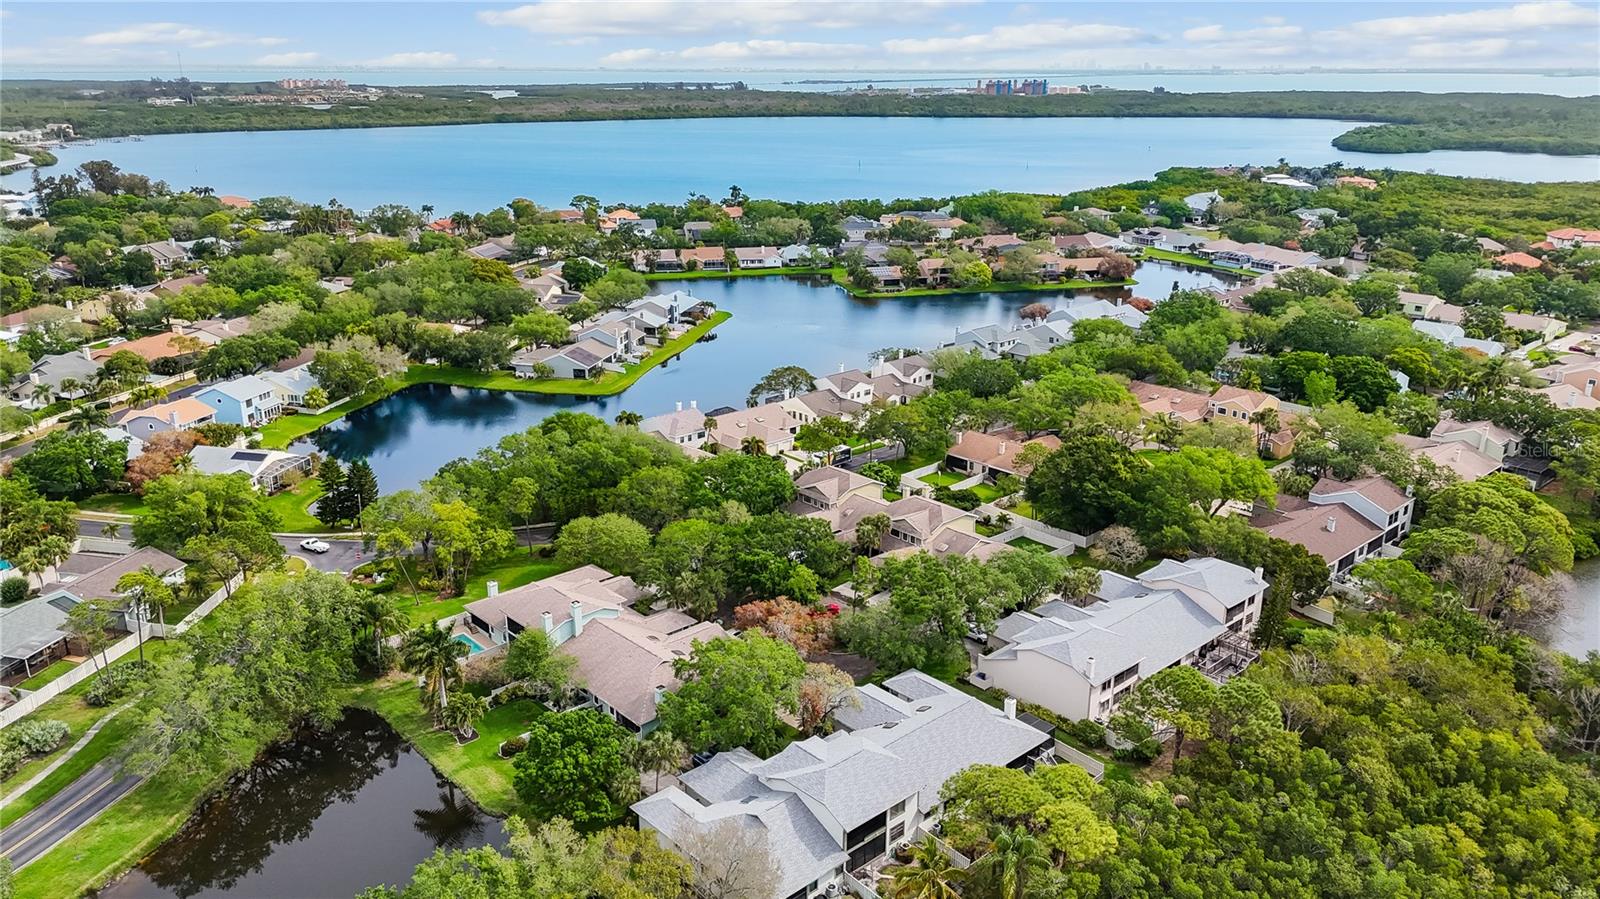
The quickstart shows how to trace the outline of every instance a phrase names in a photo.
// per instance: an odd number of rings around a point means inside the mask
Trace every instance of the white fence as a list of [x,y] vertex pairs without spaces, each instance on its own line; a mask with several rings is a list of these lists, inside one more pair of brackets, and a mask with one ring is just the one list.
[[179,623],[164,629],[158,624],[144,622],[140,629],[142,634],[131,634],[106,650],[100,658],[102,664],[97,666],[94,660],[86,660],[71,671],[57,678],[39,689],[29,692],[14,704],[0,711],[0,727],[7,726],[60,694],[97,674],[102,667],[136,650],[142,639],[165,636],[164,631],[169,630],[180,635],[219,606],[231,590],[242,582],[242,577],[236,575],[234,579],[194,609]]
[[1097,783],[1103,779],[1105,772],[1105,765],[1099,760],[1057,739],[1054,744],[1053,752],[1059,758],[1084,769]]

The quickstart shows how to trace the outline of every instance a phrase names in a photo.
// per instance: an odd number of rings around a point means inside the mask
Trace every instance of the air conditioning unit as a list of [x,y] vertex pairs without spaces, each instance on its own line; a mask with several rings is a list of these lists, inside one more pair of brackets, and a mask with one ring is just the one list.
[[907,851],[911,846],[910,841],[902,839],[896,843],[895,848],[896,852]]
[[826,896],[833,897],[841,895],[841,886],[835,882],[827,885],[825,892]]

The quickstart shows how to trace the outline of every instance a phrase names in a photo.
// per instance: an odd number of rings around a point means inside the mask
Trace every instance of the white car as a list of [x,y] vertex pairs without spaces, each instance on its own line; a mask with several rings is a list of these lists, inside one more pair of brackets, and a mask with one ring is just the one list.
[[328,552],[331,547],[328,543],[320,539],[312,537],[301,541],[299,545],[301,549],[312,553],[321,554]]

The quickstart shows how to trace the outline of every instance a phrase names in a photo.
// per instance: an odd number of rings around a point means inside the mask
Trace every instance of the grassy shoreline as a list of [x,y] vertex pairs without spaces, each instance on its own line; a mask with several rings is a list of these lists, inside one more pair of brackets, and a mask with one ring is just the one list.
[[261,428],[261,442],[264,447],[280,449],[332,422],[408,387],[423,384],[433,384],[557,395],[588,396],[611,396],[628,389],[649,371],[694,345],[701,337],[732,317],[732,312],[718,311],[705,321],[654,351],[642,361],[623,372],[610,372],[591,380],[552,379],[542,380],[519,378],[508,372],[484,373],[437,365],[414,364],[400,377],[380,387],[350,399],[321,414],[282,416]]
[[1117,281],[1066,280],[1033,284],[994,282],[984,286],[932,288],[912,288],[896,291],[871,291],[858,288],[850,284],[843,268],[835,266],[826,268],[796,267],[742,270],[650,273],[643,276],[649,281],[697,280],[717,280],[780,275],[830,277],[833,283],[857,299],[891,299],[905,297],[923,297],[987,293],[1009,293],[1098,289],[1135,286],[1138,282],[1132,279]]
[[1261,273],[1247,269],[1224,265],[1193,255],[1150,247],[1141,249],[1142,258],[1160,262],[1167,262],[1212,270],[1244,277],[1259,277]]

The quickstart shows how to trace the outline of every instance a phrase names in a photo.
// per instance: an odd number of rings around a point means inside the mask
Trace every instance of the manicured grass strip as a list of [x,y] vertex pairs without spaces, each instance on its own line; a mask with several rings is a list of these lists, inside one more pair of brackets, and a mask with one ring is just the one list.
[[922,476],[918,479],[935,487],[946,487],[951,486],[963,480],[969,476],[942,470],[938,470]]
[[[432,623],[449,616],[461,613],[467,603],[487,596],[487,581],[497,580],[502,591],[521,586],[566,570],[566,566],[549,559],[537,557],[530,558],[524,553],[513,553],[492,564],[481,567],[469,578],[464,596],[438,599],[432,594],[409,592],[410,585],[402,576],[391,593],[400,611],[408,617],[413,626]],[[413,570],[413,578],[418,576]]]
[[993,485],[985,482],[982,482],[970,488],[982,501],[991,503],[1001,498],[1005,495],[1000,489]]
[[[79,509],[86,511],[112,513],[128,515],[142,515],[149,511],[142,496],[124,493],[120,494],[106,493],[91,496],[77,503]],[[101,536],[97,530],[86,534],[88,536]],[[124,524],[122,535],[126,539],[128,528]]]
[[278,493],[268,498],[264,504],[278,514],[280,531],[294,533],[321,533],[335,531],[319,521],[310,511],[311,505],[323,495],[323,487],[320,481],[314,478],[309,478],[292,488]]
[[358,409],[382,399],[408,384],[402,383],[397,385],[384,384],[355,397],[348,398],[326,411],[318,414],[301,414],[281,416],[260,428],[262,446],[275,449],[283,449],[296,440]]
[[1246,269],[1220,264],[1194,255],[1153,248],[1143,248],[1142,254],[1145,258],[1160,261],[1164,261],[1197,267],[1213,269],[1225,272],[1255,277],[1260,273]]
[[22,690],[37,690],[41,688],[77,667],[76,663],[62,659],[56,661],[43,670],[36,673],[19,685]]
[[825,275],[829,273],[830,268],[817,268],[805,266],[785,266],[785,267],[761,269],[736,269],[729,271],[712,271],[656,272],[645,274],[645,279],[649,281],[693,280],[706,280],[783,275]]
[[1045,544],[1024,536],[1020,536],[1008,541],[1007,545],[1019,549],[1038,550],[1050,552],[1052,548]]
[[0,810],[0,828],[9,826],[69,785],[84,773],[125,747],[127,742],[137,729],[137,716],[130,710],[120,714],[95,735],[83,748],[26,793],[6,803]]
[[518,700],[493,709],[477,723],[478,739],[464,745],[458,743],[453,734],[435,728],[433,721],[423,708],[414,680],[404,676],[397,676],[357,689],[350,704],[375,711],[422,753],[438,771],[467,792],[476,803],[491,813],[502,817],[524,810],[513,785],[511,760],[498,757],[498,746],[502,741],[527,731],[530,722],[546,712],[543,706],[531,700]]

